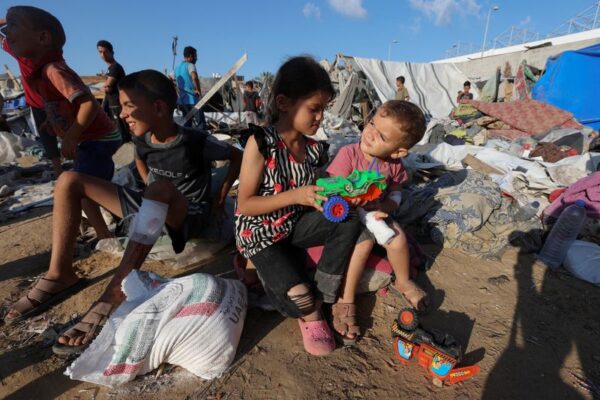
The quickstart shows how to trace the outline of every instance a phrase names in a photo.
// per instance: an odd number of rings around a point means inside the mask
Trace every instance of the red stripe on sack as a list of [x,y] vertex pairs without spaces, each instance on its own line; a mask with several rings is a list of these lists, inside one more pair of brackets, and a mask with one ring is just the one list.
[[110,364],[105,370],[103,374],[105,376],[109,376],[121,374],[132,374],[138,371],[142,367],[143,362],[135,364],[129,364],[125,363],[119,364]]
[[196,303],[189,305],[185,306],[176,314],[174,318],[176,318],[194,315],[202,315],[209,316],[213,315],[216,310],[217,310],[219,305],[214,303]]

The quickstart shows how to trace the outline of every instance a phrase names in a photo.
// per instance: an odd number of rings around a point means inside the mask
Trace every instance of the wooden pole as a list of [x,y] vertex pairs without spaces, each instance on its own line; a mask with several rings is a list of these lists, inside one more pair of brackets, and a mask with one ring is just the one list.
[[16,78],[10,69],[7,64],[4,64],[5,69],[9,77],[13,82],[15,84],[15,88],[18,88],[19,90],[23,90],[23,86],[21,84]]
[[211,89],[207,91],[203,97],[198,101],[194,107],[184,118],[181,125],[185,125],[206,103],[241,67],[247,60],[247,54],[244,54],[230,69]]

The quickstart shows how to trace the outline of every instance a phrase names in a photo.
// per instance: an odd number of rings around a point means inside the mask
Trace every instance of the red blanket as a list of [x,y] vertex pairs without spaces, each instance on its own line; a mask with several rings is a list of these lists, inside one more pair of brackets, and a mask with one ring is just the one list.
[[573,118],[572,114],[545,103],[531,99],[527,99],[512,102],[492,103],[473,101],[472,105],[485,114],[497,118],[509,125],[516,130],[532,135],[543,133],[557,127],[578,127],[580,126]]

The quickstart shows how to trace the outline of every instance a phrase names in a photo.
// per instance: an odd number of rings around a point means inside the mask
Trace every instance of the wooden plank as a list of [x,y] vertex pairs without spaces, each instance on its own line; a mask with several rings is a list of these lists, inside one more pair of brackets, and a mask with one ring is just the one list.
[[494,174],[497,175],[504,175],[504,173],[500,171],[486,163],[469,154],[461,161],[465,164],[472,167],[474,170],[490,175]]
[[184,118],[181,125],[184,125],[200,110],[203,105],[207,103],[210,98],[236,73],[247,60],[247,54],[244,54],[230,69],[206,94],[202,97],[194,107]]

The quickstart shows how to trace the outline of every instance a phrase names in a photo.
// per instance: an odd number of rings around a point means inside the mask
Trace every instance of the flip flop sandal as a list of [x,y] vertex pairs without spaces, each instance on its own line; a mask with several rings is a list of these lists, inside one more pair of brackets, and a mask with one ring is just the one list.
[[332,305],[332,311],[331,309],[333,320],[334,334],[337,340],[343,343],[344,346],[354,346],[360,334],[360,328],[356,322],[356,308],[355,304],[347,303],[337,303]]
[[303,339],[303,344],[306,351],[310,354],[317,356],[323,356],[332,352],[335,348],[335,341],[333,335],[329,326],[325,320],[311,321],[303,321],[302,319],[298,319],[299,324]]
[[70,339],[84,335],[81,345],[75,346],[60,343],[57,341],[52,348],[54,354],[61,356],[67,356],[75,354],[79,354],[89,346],[99,333],[104,325],[114,307],[112,304],[104,302],[96,302],[87,312],[83,318],[78,323],[62,332],[59,337],[65,336]]
[[74,285],[67,286],[60,282],[41,277],[43,278],[38,279],[30,291],[13,304],[10,310],[16,310],[19,314],[17,317],[7,318],[8,312],[4,319],[4,323],[8,325],[28,319],[45,311],[53,305],[58,303],[79,291],[89,284],[89,280],[81,277]]
[[[430,306],[429,297],[427,293],[414,282],[410,279],[411,287],[407,290],[403,292],[396,288],[394,284],[392,283],[388,286],[388,290],[397,297],[402,300],[405,305],[416,310],[418,313],[423,314],[428,312]],[[418,302],[416,308],[410,298],[414,298],[415,294],[423,295]],[[416,293],[411,295],[414,291]]]

